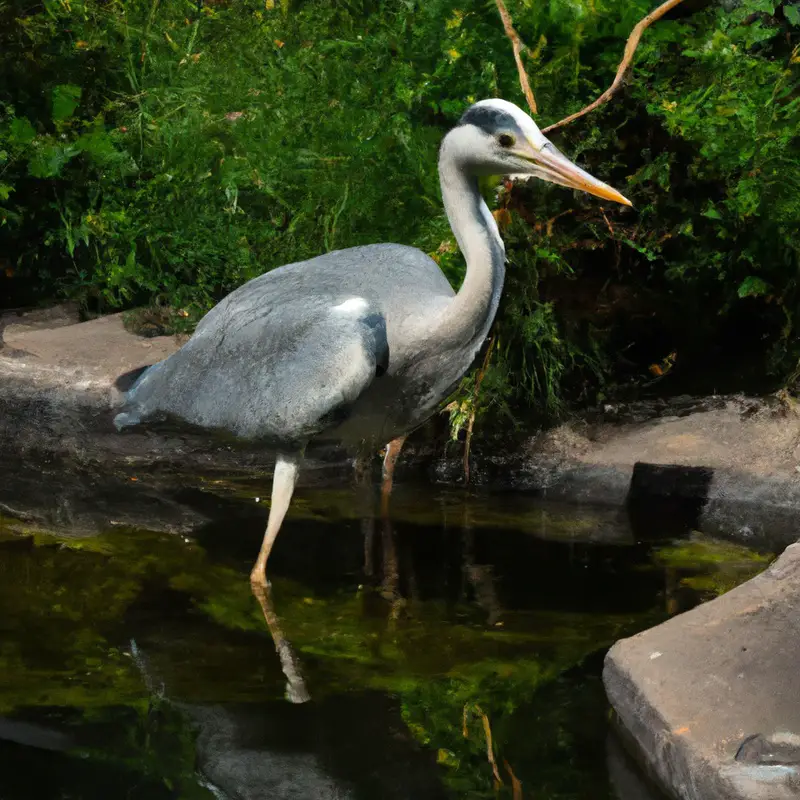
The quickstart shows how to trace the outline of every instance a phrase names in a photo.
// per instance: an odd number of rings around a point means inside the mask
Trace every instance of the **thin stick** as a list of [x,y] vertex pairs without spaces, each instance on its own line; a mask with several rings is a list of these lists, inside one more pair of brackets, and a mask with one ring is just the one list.
[[503,760],[504,765],[510,776],[512,781],[512,792],[513,800],[523,800],[522,783],[516,776],[507,760]]
[[523,65],[521,55],[522,51],[527,49],[513,26],[512,19],[503,0],[495,0],[506,34],[511,42],[514,56],[519,76],[520,85],[529,107],[532,114],[536,115],[538,111],[534,95],[530,85],[528,77]]
[[631,65],[638,44],[645,29],[662,17],[673,8],[680,4],[683,0],[668,0],[642,19],[633,29],[627,41],[622,60],[619,65],[614,80],[609,88],[594,101],[579,111],[543,129],[544,134],[570,123],[594,110],[611,99],[620,89],[625,75]]
[[[496,788],[504,785],[495,759],[491,728],[489,718],[478,704],[472,704],[472,710],[479,715],[482,719],[487,751],[487,759],[491,766],[496,784]],[[462,732],[464,738],[469,738],[468,721],[469,704],[465,704],[462,714]]]

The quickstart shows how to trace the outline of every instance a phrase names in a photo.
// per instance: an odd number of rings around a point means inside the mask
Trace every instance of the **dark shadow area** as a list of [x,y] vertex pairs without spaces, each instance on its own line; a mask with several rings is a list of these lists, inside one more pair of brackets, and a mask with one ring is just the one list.
[[708,493],[714,473],[714,469],[676,465],[657,465],[638,462],[634,467],[627,500],[627,508],[632,528],[639,539],[658,539],[697,529],[702,510],[707,501]]

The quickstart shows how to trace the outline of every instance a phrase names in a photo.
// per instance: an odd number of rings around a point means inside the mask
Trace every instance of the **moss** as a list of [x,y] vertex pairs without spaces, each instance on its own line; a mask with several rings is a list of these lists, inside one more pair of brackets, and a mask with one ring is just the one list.
[[758,552],[732,542],[718,539],[695,532],[688,540],[677,542],[673,545],[657,548],[655,556],[656,562],[676,572],[680,585],[692,590],[705,600],[721,595],[761,573],[774,558],[773,554]]
[[718,539],[695,531],[689,539],[680,541],[668,546],[658,547],[655,552],[657,562],[665,566],[676,568],[694,569],[718,566],[748,566],[762,570],[775,557],[771,554],[763,553],[727,540]]

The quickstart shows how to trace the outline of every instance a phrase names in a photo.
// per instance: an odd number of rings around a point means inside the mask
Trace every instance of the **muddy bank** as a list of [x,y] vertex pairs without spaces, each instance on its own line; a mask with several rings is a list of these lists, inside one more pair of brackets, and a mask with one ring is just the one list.
[[[604,406],[500,453],[478,453],[472,465],[472,482],[481,487],[526,491],[551,500],[618,507],[664,502],[680,505],[701,530],[732,536],[757,546],[785,545],[797,539],[794,523],[800,508],[800,416],[789,399],[732,397],[679,398],[620,406]],[[116,433],[112,424],[114,409],[122,401],[113,381],[124,372],[163,358],[182,344],[179,337],[142,338],[125,331],[120,314],[75,324],[63,310],[55,314],[51,327],[46,317],[5,319],[0,360],[0,449],[7,464],[58,465],[45,470],[55,478],[69,463],[79,469],[130,476],[134,471],[192,475],[216,473],[260,475],[270,472],[271,454],[183,433]],[[444,484],[461,484],[464,475],[460,453],[419,436],[412,438],[398,472],[398,480],[422,478]],[[313,449],[303,480],[343,482],[352,478],[352,455],[335,448]],[[177,512],[176,528],[185,524]],[[9,506],[9,491],[0,501]]]

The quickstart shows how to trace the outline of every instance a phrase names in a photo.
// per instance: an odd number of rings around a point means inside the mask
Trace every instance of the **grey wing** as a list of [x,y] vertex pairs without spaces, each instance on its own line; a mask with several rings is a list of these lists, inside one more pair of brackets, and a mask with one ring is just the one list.
[[351,406],[389,363],[385,318],[360,298],[327,308],[313,301],[295,301],[265,308],[259,314],[221,314],[201,327],[180,351],[146,371],[128,394],[125,408],[115,421],[119,428],[153,419],[172,418],[205,428],[223,430],[243,439],[298,444],[345,419]]

